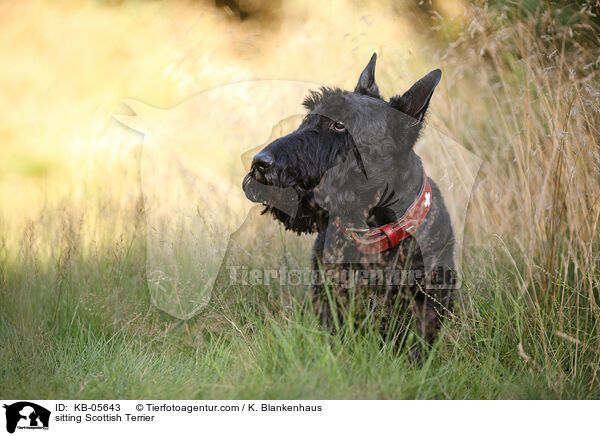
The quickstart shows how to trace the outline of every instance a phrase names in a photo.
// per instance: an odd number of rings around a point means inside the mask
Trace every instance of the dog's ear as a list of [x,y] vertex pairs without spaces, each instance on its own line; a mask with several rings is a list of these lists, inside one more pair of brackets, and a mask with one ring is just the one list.
[[373,97],[380,98],[379,89],[375,82],[375,68],[377,56],[374,52],[369,62],[361,74],[357,84],[355,88],[354,92],[359,94],[372,96]]
[[394,108],[414,118],[419,122],[422,122],[435,88],[440,81],[442,73],[440,68],[432,71],[418,81],[406,92],[401,96],[395,96],[390,99],[390,105]]

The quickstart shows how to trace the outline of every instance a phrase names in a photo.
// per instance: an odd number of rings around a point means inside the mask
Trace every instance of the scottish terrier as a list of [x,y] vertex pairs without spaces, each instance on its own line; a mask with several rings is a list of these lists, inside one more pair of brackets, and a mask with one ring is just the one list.
[[265,205],[264,213],[269,213],[290,231],[317,234],[312,257],[313,278],[312,299],[322,322],[333,330],[338,330],[341,320],[350,317],[356,325],[374,325],[387,337],[400,342],[406,337],[405,321],[413,322],[419,335],[430,344],[438,334],[442,319],[450,313],[451,295],[455,282],[453,233],[449,215],[438,187],[426,174],[420,159],[413,149],[422,129],[424,118],[435,88],[441,77],[441,70],[434,70],[418,81],[404,94],[384,100],[375,82],[376,53],[372,55],[353,92],[326,87],[310,93],[303,103],[308,113],[297,130],[272,142],[254,156],[250,170],[242,185],[248,199]]

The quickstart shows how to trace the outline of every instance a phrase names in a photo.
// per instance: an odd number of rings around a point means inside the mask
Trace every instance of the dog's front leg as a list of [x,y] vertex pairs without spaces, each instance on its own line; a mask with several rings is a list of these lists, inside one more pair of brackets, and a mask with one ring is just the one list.
[[420,336],[430,345],[434,342],[439,333],[443,319],[448,318],[451,314],[451,304],[453,288],[456,281],[455,273],[453,265],[445,264],[435,266],[427,275],[423,283],[417,285],[419,288],[416,293],[414,303],[414,312],[416,329]]
[[325,287],[325,272],[323,268],[323,254],[325,239],[325,232],[321,232],[317,237],[314,244],[311,259],[312,276],[311,291],[311,300],[315,311],[319,319],[320,324],[333,332],[334,328],[332,314]]

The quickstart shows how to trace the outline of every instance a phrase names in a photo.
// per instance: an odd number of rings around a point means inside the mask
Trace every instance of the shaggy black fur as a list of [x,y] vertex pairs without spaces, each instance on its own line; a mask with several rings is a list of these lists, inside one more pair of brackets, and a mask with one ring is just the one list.
[[434,70],[413,85],[406,93],[384,101],[375,82],[375,53],[361,75],[353,92],[330,88],[311,92],[303,103],[309,112],[296,131],[273,142],[256,155],[243,185],[248,199],[265,204],[265,213],[270,213],[289,230],[299,233],[317,233],[313,254],[314,283],[312,289],[313,300],[325,324],[335,329],[340,317],[348,316],[349,306],[353,308],[352,319],[362,326],[366,317],[373,321],[387,338],[401,341],[404,330],[401,321],[406,313],[410,313],[420,335],[430,343],[437,334],[443,317],[449,313],[451,290],[454,284],[453,235],[449,216],[438,188],[430,178],[432,192],[431,209],[416,233],[388,251],[375,255],[365,255],[349,242],[334,221],[342,222],[345,227],[366,228],[378,227],[398,220],[417,197],[423,185],[423,170],[420,158],[414,152],[413,147],[418,138],[432,94],[441,77],[441,70]]

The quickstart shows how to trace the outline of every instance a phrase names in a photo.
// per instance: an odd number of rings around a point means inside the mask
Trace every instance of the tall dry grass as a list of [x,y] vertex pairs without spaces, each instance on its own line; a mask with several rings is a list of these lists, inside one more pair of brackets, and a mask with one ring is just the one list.
[[[472,225],[474,238],[486,239],[484,234],[496,238],[510,257],[522,265],[520,286],[532,292],[532,297],[538,305],[560,301],[566,284],[585,291],[590,298],[590,308],[597,307],[598,300],[593,298],[598,285],[598,221],[600,209],[600,165],[598,119],[600,112],[598,87],[599,39],[589,42],[587,47],[578,43],[569,24],[559,24],[552,12],[542,10],[532,15],[517,7],[509,8],[494,18],[486,8],[473,7],[468,36],[457,42],[457,48],[464,44],[470,48],[462,51],[461,64],[483,66],[473,72],[457,70],[457,74],[466,74],[471,91],[479,94],[476,103],[485,105],[487,112],[465,113],[458,108],[456,135],[463,135],[463,143],[483,156],[486,163],[477,194]],[[583,8],[581,26],[590,26]],[[549,31],[539,35],[539,28]]]
[[[556,359],[556,341],[570,341],[577,349],[569,367],[576,372],[582,367],[593,368],[591,379],[596,379],[600,357],[599,315],[600,311],[600,240],[599,236],[600,200],[600,100],[599,85],[600,43],[592,2],[562,6],[574,14],[568,15],[555,4],[540,4],[537,9],[527,9],[517,3],[495,8],[483,2],[469,7],[465,31],[444,53],[446,68],[452,75],[447,106],[441,115],[450,134],[485,160],[472,199],[466,231],[468,242],[465,280],[476,291],[505,294],[513,302],[510,309],[527,315],[514,318],[514,330],[519,341],[528,341],[530,346],[541,346],[546,359]],[[463,308],[472,318],[482,320],[469,298]],[[519,342],[519,354],[526,360],[530,358]],[[490,276],[501,283],[499,288],[489,282]]]

